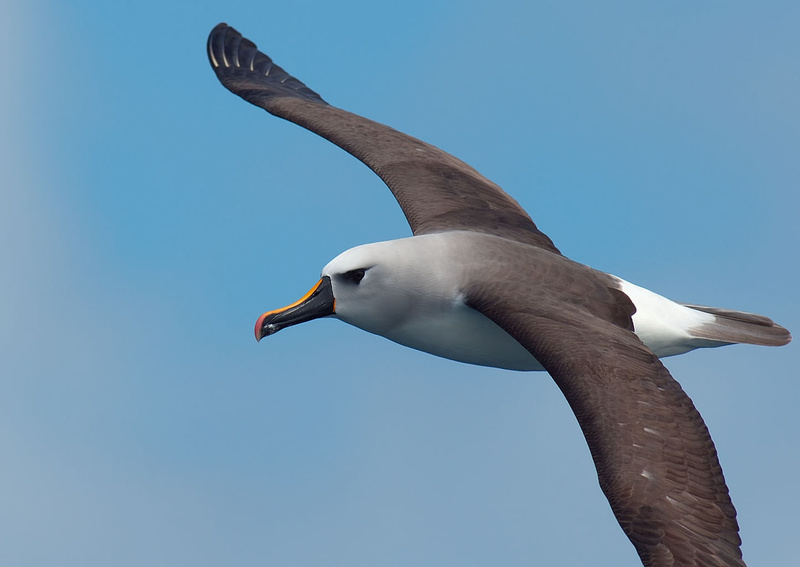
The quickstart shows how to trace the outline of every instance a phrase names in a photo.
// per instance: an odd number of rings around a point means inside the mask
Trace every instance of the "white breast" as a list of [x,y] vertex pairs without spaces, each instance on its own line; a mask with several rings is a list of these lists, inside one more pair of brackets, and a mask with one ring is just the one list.
[[544,370],[537,360],[513,338],[484,315],[470,308],[458,298],[454,301],[443,302],[418,311],[414,317],[407,318],[404,322],[383,335],[393,341],[406,346],[442,357],[471,364],[523,371]]

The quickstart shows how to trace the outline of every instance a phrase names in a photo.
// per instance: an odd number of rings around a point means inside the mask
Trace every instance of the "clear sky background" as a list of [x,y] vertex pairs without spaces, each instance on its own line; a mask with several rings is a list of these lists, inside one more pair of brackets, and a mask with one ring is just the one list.
[[[401,212],[377,176],[339,149],[234,97],[218,84],[205,55],[206,34],[220,21],[228,21],[331,103],[409,132],[462,158],[509,191],[566,255],[679,300],[763,313],[800,334],[800,197],[800,6],[797,2],[511,1],[207,1],[67,2],[4,0],[0,7],[0,239],[0,564],[11,566],[416,566],[639,565],[637,556],[609,511],[576,421],[549,376],[471,367],[417,353],[333,320],[314,321],[255,344],[251,331],[258,314],[294,301],[313,284],[326,261],[355,244],[410,235]],[[746,559],[753,565],[798,565],[800,446],[798,343],[779,349],[740,346],[694,353],[666,361],[710,426],[739,516]]]

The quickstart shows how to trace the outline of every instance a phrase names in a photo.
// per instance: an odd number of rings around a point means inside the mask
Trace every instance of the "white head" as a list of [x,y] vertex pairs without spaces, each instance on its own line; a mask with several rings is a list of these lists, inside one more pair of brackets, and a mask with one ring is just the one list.
[[336,317],[366,331],[386,336],[392,335],[395,330],[437,298],[447,292],[441,288],[441,274],[432,263],[435,252],[425,245],[430,243],[421,238],[407,238],[400,240],[361,245],[343,252],[322,269],[322,275],[330,278],[336,303]]
[[361,245],[343,252],[323,268],[321,281],[298,302],[284,308],[268,312],[261,316],[256,325],[256,337],[260,339],[285,327],[320,317],[333,315],[346,322],[372,333],[388,336],[415,314],[430,308],[429,304],[440,302],[442,297],[453,297],[453,287],[446,282],[437,258],[441,258],[436,240],[425,237],[414,237],[404,239]]

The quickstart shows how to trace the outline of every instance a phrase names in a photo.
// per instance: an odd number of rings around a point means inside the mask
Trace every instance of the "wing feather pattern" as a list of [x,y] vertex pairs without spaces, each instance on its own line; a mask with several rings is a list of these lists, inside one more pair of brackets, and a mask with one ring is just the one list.
[[492,234],[543,248],[555,253],[560,253],[550,239],[539,230],[522,207],[498,186],[487,179],[470,166],[438,148],[386,126],[329,105],[316,93],[276,65],[251,42],[230,26],[218,24],[208,38],[208,59],[221,83],[233,93],[274,115],[297,124],[325,138],[362,161],[386,183],[399,203],[415,235],[452,230],[469,230]]
[[[601,486],[620,525],[637,550],[645,567],[743,566],[736,516],[712,439],[692,401],[657,358],[631,331],[583,309],[574,297],[541,298],[531,288],[531,278],[471,286],[467,302],[511,334],[536,357],[555,380],[574,412],[589,446]],[[555,282],[542,286],[552,291]]]

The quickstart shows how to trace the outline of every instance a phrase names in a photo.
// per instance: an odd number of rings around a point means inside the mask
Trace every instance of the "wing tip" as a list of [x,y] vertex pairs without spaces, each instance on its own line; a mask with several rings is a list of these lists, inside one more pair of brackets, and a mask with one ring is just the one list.
[[221,22],[212,29],[207,39],[207,53],[211,66],[221,83],[228,89],[252,103],[260,106],[266,100],[278,97],[298,98],[313,102],[327,104],[318,94],[274,63],[270,57],[258,50],[256,44],[246,38],[238,31],[227,23]]
[[224,41],[228,30],[236,31],[226,23],[221,22],[212,29],[207,40],[207,52],[210,64],[215,69],[225,65],[224,46]]

